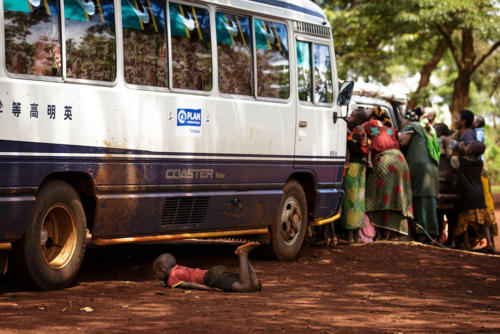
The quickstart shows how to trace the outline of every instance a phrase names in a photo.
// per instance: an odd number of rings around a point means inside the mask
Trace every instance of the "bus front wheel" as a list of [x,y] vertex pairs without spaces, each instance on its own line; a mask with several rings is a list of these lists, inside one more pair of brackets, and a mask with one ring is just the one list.
[[50,180],[44,185],[36,196],[35,205],[23,238],[14,244],[13,250],[15,271],[14,275],[23,283],[29,286],[47,290],[59,289],[68,286],[74,279],[81,265],[85,251],[86,241],[86,220],[84,211],[79,197],[75,190],[67,183],[59,180]]
[[296,257],[304,241],[307,225],[307,206],[306,197],[302,187],[297,181],[289,181],[284,187],[281,201],[276,221],[272,226],[271,231],[272,238],[271,243],[273,254],[279,260],[290,260]]

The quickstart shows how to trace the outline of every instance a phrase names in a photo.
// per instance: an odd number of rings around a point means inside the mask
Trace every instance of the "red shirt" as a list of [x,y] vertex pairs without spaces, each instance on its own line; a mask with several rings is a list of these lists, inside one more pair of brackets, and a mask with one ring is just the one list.
[[397,138],[397,131],[392,127],[385,126],[380,120],[371,119],[362,125],[364,130],[371,142],[371,148],[375,153],[379,153],[389,149],[399,149],[399,142]]
[[172,288],[179,284],[183,282],[189,282],[201,284],[205,284],[204,281],[204,275],[209,270],[204,270],[196,268],[191,268],[177,265],[172,268],[168,278],[167,285]]

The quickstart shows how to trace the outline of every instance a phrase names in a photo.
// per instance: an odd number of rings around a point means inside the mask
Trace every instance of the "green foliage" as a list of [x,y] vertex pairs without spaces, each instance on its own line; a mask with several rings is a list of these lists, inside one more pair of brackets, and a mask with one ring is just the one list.
[[499,145],[500,141],[500,130],[490,127],[486,127],[485,131],[486,139],[485,146],[486,144],[486,150],[484,156],[485,162],[489,176],[491,184],[495,184],[500,185],[500,149]]
[[[458,76],[457,69],[461,66],[456,62],[462,60],[462,29],[471,29],[476,62],[484,55],[495,42],[500,40],[500,3],[496,0],[374,0],[367,1],[353,0],[322,0],[317,2],[324,7],[333,29],[333,35],[337,57],[339,77],[354,80],[377,81],[385,84],[392,81],[394,77],[401,77],[401,67],[406,69],[403,77],[410,77],[419,72],[432,56],[434,51],[443,38],[442,29],[448,34],[453,45],[453,53],[448,49],[435,72],[440,72],[440,80],[412,98],[420,104],[426,103],[432,95],[444,93],[443,102],[450,105],[453,99],[454,82]],[[500,101],[499,93],[500,81],[500,53],[497,48],[477,70],[472,78],[476,86],[473,90],[472,105],[486,101],[484,92]],[[493,106],[489,111],[499,113],[500,108]]]

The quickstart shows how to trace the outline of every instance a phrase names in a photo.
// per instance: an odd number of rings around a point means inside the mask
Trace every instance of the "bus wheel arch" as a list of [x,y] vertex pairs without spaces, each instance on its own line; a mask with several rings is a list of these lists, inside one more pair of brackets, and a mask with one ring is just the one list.
[[302,186],[296,179],[291,179],[285,185],[275,221],[271,226],[271,248],[274,255],[278,260],[290,260],[296,257],[302,246],[306,233],[308,219],[307,214],[308,210],[306,196]]
[[48,290],[59,289],[67,286],[71,283],[78,272],[82,263],[85,251],[87,230],[85,214],[79,195],[71,185],[64,181],[57,179],[50,179],[43,183],[36,195],[36,201],[28,222],[23,238],[13,244],[12,254],[15,277],[24,285]]
[[36,194],[38,194],[43,187],[52,180],[60,180],[65,182],[74,188],[80,198],[85,214],[86,222],[89,232],[92,232],[94,223],[97,203],[95,185],[90,175],[82,172],[56,172],[47,176],[40,185]]
[[287,183],[293,180],[297,181],[302,187],[305,193],[306,197],[308,213],[308,219],[310,219],[313,212],[315,212],[316,207],[317,195],[317,184],[316,175],[311,172],[298,172],[300,173],[295,173],[291,175],[287,181]]

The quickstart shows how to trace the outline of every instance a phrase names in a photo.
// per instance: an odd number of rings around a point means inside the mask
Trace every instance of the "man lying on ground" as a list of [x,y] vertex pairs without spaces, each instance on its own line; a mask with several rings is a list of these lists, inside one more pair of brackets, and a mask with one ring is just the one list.
[[248,253],[261,244],[257,242],[250,242],[236,248],[235,254],[239,256],[240,266],[240,274],[229,271],[225,266],[221,265],[212,267],[207,270],[203,270],[198,268],[191,268],[177,265],[175,258],[170,253],[165,253],[159,256],[153,263],[153,271],[156,278],[163,281],[165,285],[174,288],[194,289],[203,290],[220,290],[228,292],[249,292],[261,290],[261,285],[251,264],[248,259]]

